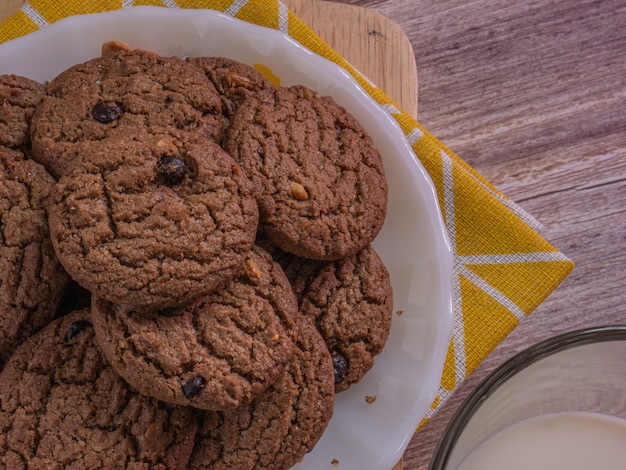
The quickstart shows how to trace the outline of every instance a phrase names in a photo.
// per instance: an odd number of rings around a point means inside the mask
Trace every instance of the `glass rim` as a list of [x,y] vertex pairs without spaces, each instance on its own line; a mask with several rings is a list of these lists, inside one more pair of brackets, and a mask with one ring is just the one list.
[[541,341],[527,348],[511,357],[486,376],[479,384],[463,401],[445,428],[438,442],[429,464],[428,470],[444,470],[455,444],[471,418],[485,400],[513,375],[544,358],[567,349],[593,343],[622,340],[626,339],[626,325],[605,325],[607,326],[588,327],[564,333]]

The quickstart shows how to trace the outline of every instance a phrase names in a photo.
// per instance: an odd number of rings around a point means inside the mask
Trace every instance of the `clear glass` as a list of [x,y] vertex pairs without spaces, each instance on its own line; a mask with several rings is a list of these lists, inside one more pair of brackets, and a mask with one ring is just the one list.
[[568,412],[595,412],[626,419],[626,324],[591,328],[570,332],[541,342],[518,354],[495,370],[468,396],[452,419],[439,442],[429,466],[429,470],[455,470],[480,445],[500,431],[525,419],[551,413]]

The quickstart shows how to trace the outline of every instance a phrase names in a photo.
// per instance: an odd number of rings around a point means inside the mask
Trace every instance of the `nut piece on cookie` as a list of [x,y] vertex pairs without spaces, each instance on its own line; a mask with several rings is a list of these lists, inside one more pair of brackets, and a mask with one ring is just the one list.
[[105,55],[122,51],[125,52],[129,52],[133,49],[126,43],[121,41],[117,41],[111,40],[113,41],[108,41],[102,44],[101,49],[101,55]]
[[222,114],[224,131],[225,133],[235,113],[241,104],[249,97],[258,91],[274,87],[260,72],[248,65],[228,58],[206,56],[208,57],[191,57],[186,60],[195,65],[202,71],[215,87],[220,97],[222,108]]
[[296,199],[302,201],[306,201],[309,197],[309,196],[307,192],[303,186],[299,183],[292,182],[290,186],[292,196]]

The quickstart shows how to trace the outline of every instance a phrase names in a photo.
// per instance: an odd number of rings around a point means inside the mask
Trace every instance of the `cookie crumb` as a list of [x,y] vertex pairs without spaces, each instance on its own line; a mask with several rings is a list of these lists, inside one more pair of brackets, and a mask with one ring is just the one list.
[[364,397],[366,398],[365,399],[366,403],[371,404],[372,404],[376,401],[377,397],[378,396],[372,395],[368,395]]
[[401,316],[404,312],[403,310],[398,310],[396,313],[397,316]]
[[331,460],[331,464],[335,467],[338,467],[339,465],[339,460],[335,458]]

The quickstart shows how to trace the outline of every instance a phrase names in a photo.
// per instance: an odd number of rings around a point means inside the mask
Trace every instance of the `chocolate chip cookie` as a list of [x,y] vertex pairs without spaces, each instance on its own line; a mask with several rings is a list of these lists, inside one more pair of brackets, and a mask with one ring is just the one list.
[[213,84],[220,96],[222,108],[223,122],[223,129],[227,129],[233,116],[240,105],[251,95],[262,89],[272,88],[273,86],[262,74],[249,65],[224,57],[193,57],[186,59],[201,69]]
[[323,340],[308,318],[300,317],[298,321],[298,337],[294,354],[285,371],[264,394],[232,411],[222,412],[205,412],[201,414],[194,450],[189,465],[190,470],[210,469],[215,470],[250,470],[255,469],[280,470],[289,468],[303,460],[304,456],[313,449],[324,431],[333,413],[334,390],[332,361]]
[[190,409],[172,406],[139,394],[124,381],[103,358],[96,346],[88,309],[74,312],[55,320],[23,343],[11,358],[0,375],[0,467],[8,469],[92,469],[113,468],[173,470],[185,470],[193,445],[197,423]]
[[35,109],[45,94],[45,88],[43,84],[19,75],[0,75],[0,147],[23,151],[27,151],[30,146],[30,122]]
[[94,324],[99,344],[107,357],[122,376],[141,392],[167,402],[212,410],[233,409],[252,399],[263,391],[280,375],[292,354],[297,311],[295,298],[288,281],[279,265],[262,249],[252,248],[244,263],[244,271],[221,290],[177,309],[140,314],[122,305],[112,304],[96,298],[92,304]]
[[174,132],[158,135],[136,129],[83,147],[71,171],[60,179],[54,188],[49,213],[50,234],[59,259],[73,279],[92,293],[109,301],[147,310],[178,306],[209,293],[223,285],[241,270],[243,261],[254,241],[258,219],[258,209],[254,198],[252,185],[232,158],[216,143],[205,137],[186,134],[184,139]]
[[22,152],[0,148],[0,368],[21,341],[51,320],[55,315],[64,293],[69,278],[56,257],[49,235],[46,207],[51,189],[55,181],[41,165],[25,157]]
[[276,250],[273,255],[283,267],[292,285],[298,301],[300,313],[310,318],[319,330],[331,353],[335,366],[335,391],[340,392],[360,381],[373,365],[375,358],[382,350],[387,340],[392,320],[392,288],[388,272],[379,255],[371,245],[354,255],[334,262],[327,262],[304,259]]
[[147,51],[114,49],[109,53],[74,66],[61,73],[46,86],[47,93],[33,116],[31,129],[33,145],[33,158],[45,165],[56,179],[63,175],[78,152],[76,142],[98,142],[121,131],[128,132],[127,128],[172,128],[187,132],[198,132],[213,139],[220,138],[222,125],[220,99],[213,85],[198,68],[177,57],[163,57]]
[[241,105],[233,118],[224,147],[239,162],[256,187],[262,229],[281,249],[303,257],[322,260],[335,260],[354,254],[369,244],[381,228],[386,214],[387,186],[381,157],[372,140],[358,121],[330,97],[321,96],[302,86],[280,87],[259,91]]

